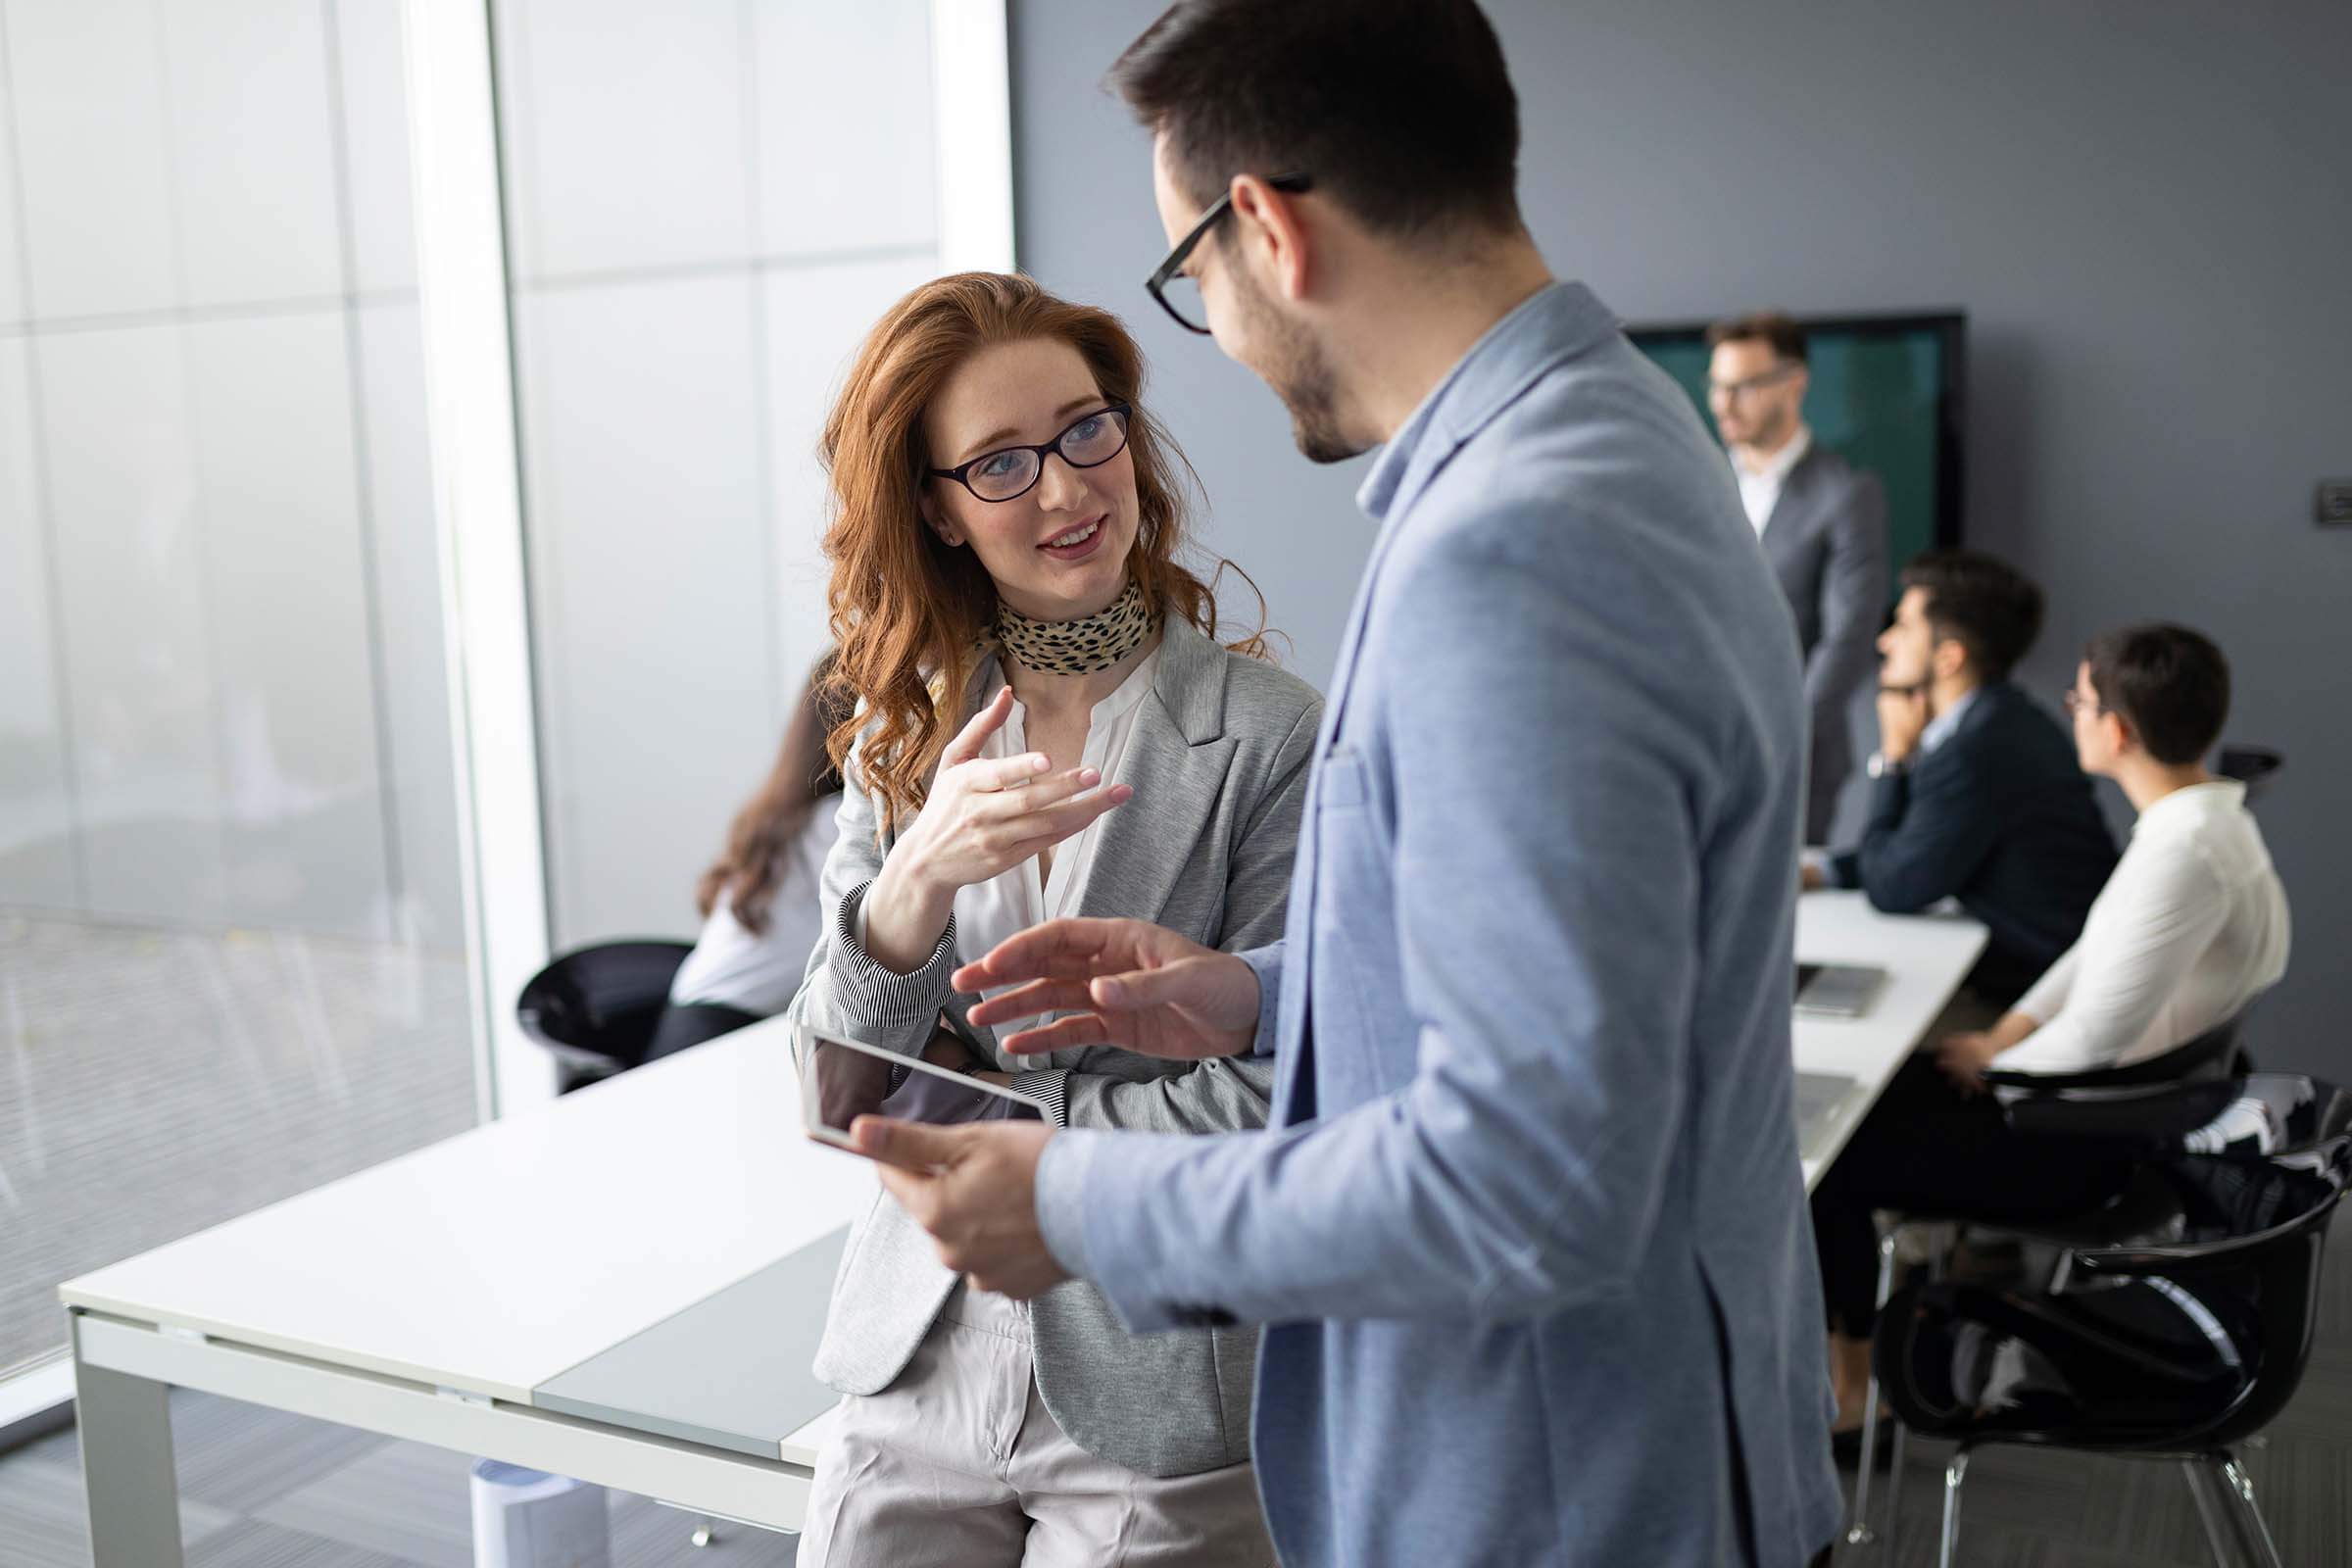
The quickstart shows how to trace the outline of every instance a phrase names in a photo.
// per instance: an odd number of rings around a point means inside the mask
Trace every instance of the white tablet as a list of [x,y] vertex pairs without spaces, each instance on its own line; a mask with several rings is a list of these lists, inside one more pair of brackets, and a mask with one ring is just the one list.
[[811,1138],[859,1154],[848,1133],[858,1115],[873,1114],[934,1125],[1011,1119],[1044,1119],[1048,1107],[1038,1099],[871,1044],[802,1025],[798,1042],[805,1129]]

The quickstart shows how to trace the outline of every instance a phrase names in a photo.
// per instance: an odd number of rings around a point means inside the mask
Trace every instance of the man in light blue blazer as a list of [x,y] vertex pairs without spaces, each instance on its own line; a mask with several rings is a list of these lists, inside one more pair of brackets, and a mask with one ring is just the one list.
[[1630,346],[1591,292],[1552,281],[1515,210],[1516,108],[1493,32],[1469,0],[1226,0],[1176,6],[1127,53],[1113,79],[1155,135],[1155,195],[1175,248],[1153,291],[1283,395],[1302,450],[1323,461],[1381,446],[1358,498],[1380,531],[1353,608],[1319,738],[1283,942],[1233,957],[1138,921],[1061,921],[1021,935],[955,977],[958,990],[1020,983],[971,1013],[990,1022],[1061,1014],[1004,1042],[1014,1052],[1104,1041],[1171,1056],[1272,1054],[1275,1117],[1266,1132],[1173,1138],[1004,1124],[937,1130],[867,1121],[859,1133],[903,1203],[980,1287],[1027,1297],[1071,1274],[1092,1280],[1130,1328],[1264,1322],[1253,1434],[1262,1498],[1284,1561],[1343,1568],[1434,1563],[1803,1564],[1831,1540],[1837,1516],[1822,1309],[1793,1130],[1790,1039],[1794,878],[1806,726],[1796,640],[1730,477],[1687,399]]

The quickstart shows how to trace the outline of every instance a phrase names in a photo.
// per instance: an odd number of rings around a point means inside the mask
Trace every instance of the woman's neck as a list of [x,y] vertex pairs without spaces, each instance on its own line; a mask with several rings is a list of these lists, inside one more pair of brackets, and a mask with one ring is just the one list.
[[1085,712],[1114,692],[1160,644],[1165,626],[1155,629],[1134,651],[1106,669],[1076,674],[1032,670],[1022,665],[1018,660],[1007,655],[1003,661],[1005,675],[1017,701],[1034,714],[1062,715]]
[[2153,804],[2182,789],[2213,782],[2212,776],[2200,762],[2166,764],[2144,757],[2126,758],[2114,770],[2112,775],[2137,812],[2145,812]]

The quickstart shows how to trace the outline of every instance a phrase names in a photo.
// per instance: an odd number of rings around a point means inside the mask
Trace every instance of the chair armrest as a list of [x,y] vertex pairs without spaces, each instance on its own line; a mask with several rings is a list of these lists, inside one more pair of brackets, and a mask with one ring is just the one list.
[[2151,1152],[2178,1148],[2181,1138],[2219,1115],[2234,1096],[2236,1086],[2227,1079],[2197,1083],[2101,1089],[2051,1087],[2030,1083],[2033,1075],[1987,1070],[1984,1081],[2002,1091],[2002,1112],[2012,1128],[2020,1132],[2124,1143]]

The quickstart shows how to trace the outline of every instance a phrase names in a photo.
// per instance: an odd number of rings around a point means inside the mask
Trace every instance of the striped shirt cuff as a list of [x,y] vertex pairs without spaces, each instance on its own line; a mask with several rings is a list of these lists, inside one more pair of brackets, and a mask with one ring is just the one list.
[[1067,1087],[1068,1069],[1048,1067],[1015,1073],[1010,1077],[1009,1086],[1014,1092],[1028,1095],[1044,1102],[1047,1107],[1047,1120],[1056,1128],[1067,1128]]
[[862,904],[872,885],[869,881],[852,890],[840,903],[831,936],[828,963],[837,1002],[858,1024],[890,1036],[917,1031],[916,1050],[927,1037],[931,1024],[952,995],[950,977],[956,965],[956,923],[952,913],[934,950],[922,965],[906,975],[894,972],[873,958],[862,942]]

